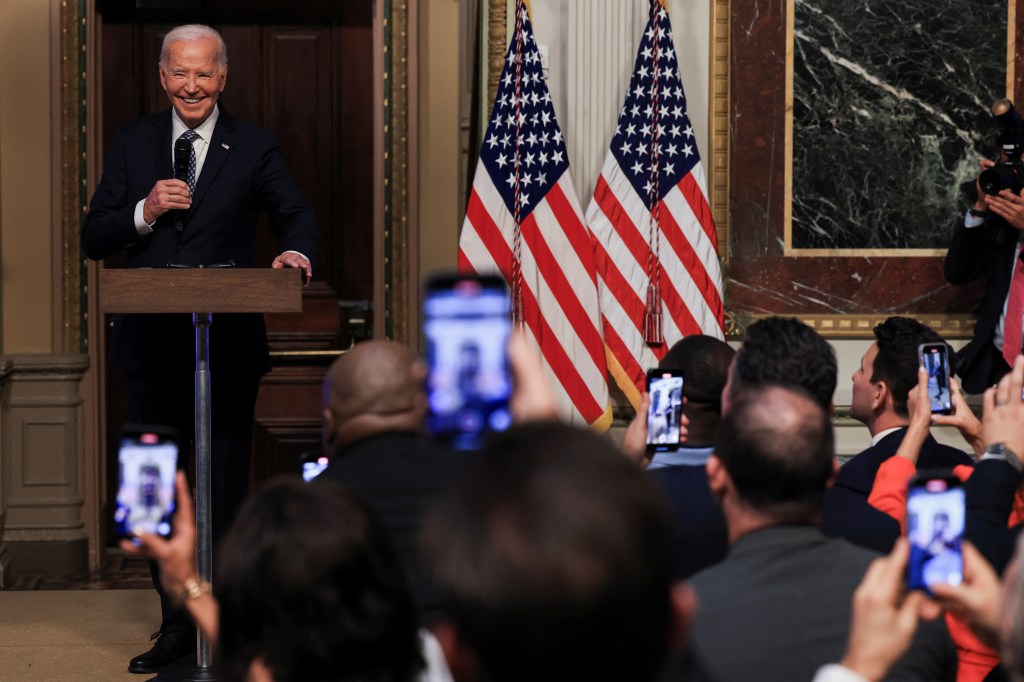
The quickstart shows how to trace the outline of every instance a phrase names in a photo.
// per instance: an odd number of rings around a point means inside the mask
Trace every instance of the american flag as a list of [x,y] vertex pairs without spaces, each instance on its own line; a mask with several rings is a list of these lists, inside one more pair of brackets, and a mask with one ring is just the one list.
[[638,406],[647,368],[653,368],[675,342],[687,335],[705,334],[723,338],[722,287],[715,226],[707,200],[705,178],[687,109],[667,11],[659,0],[652,0],[650,17],[638,51],[630,86],[586,217],[593,235],[599,277],[604,339],[608,350],[608,370],[634,406]]
[[513,292],[513,316],[538,348],[566,418],[605,429],[611,421],[605,353],[601,333],[594,248],[572,180],[567,153],[544,76],[527,6],[519,0],[516,7],[516,24],[483,143],[460,240],[459,269],[465,272],[501,272]]

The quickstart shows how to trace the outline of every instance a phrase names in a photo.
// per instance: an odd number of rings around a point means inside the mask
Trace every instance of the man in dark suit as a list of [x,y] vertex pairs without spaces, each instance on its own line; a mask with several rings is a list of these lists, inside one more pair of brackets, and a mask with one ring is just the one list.
[[[833,487],[825,497],[823,528],[828,535],[840,537],[879,551],[889,552],[899,532],[878,520],[879,512],[867,503],[879,466],[895,454],[906,433],[909,420],[907,405],[908,393],[918,382],[918,346],[923,343],[945,343],[937,333],[912,318],[890,317],[873,329],[876,341],[865,353],[857,370],[854,374],[850,416],[866,425],[872,437],[871,446],[855,456],[840,469]],[[919,461],[919,468],[952,468],[960,464],[973,465],[973,459],[961,450],[939,443],[930,434],[923,444]]]
[[684,378],[683,392],[686,401],[682,411],[688,420],[686,443],[677,450],[655,453],[647,469],[654,481],[665,494],[672,512],[674,566],[677,579],[685,579],[701,569],[721,561],[728,551],[728,539],[724,517],[711,495],[705,467],[721,417],[721,394],[727,379],[730,364],[735,352],[727,343],[707,335],[690,335],[676,343],[660,361],[659,369],[682,369]]
[[[722,421],[707,468],[711,489],[723,510],[728,526],[731,549],[725,560],[696,574],[691,581],[699,602],[688,650],[697,669],[716,680],[810,680],[818,667],[841,658],[847,642],[852,596],[875,553],[840,539],[827,538],[818,527],[824,493],[834,473],[834,437],[830,418],[811,395],[798,388],[763,382],[734,394]],[[900,664],[903,679],[944,679],[955,667],[955,651],[942,624],[920,629],[911,655]]]
[[436,593],[421,565],[418,547],[418,537],[428,504],[455,476],[463,460],[462,456],[428,439],[423,433],[428,401],[424,390],[425,368],[403,345],[389,341],[371,340],[359,344],[332,363],[323,386],[323,452],[329,456],[331,462],[320,477],[340,482],[376,513],[388,530],[422,617],[427,622],[433,619],[439,606]]
[[[252,252],[260,213],[266,211],[283,250],[270,267],[300,267],[309,281],[317,248],[317,220],[288,173],[273,135],[231,116],[217,104],[227,78],[227,51],[221,36],[208,26],[190,25],[174,28],[164,39],[159,68],[160,79],[172,109],[144,117],[117,130],[82,228],[82,247],[88,258],[102,259],[125,250],[127,268],[150,268],[228,265],[256,268]],[[224,534],[247,491],[254,407],[261,375],[270,369],[264,321],[260,314],[216,315],[210,329],[210,356],[212,411],[212,511],[214,540]],[[108,362],[123,369],[128,414],[131,421],[171,425],[178,429],[185,443],[194,431],[194,329],[189,315],[122,315],[114,318]],[[129,670],[148,674],[195,650],[191,625],[184,613],[162,598],[163,619],[159,639],[150,651],[132,660]]]
[[[1011,312],[1011,281],[1024,276],[1021,247],[1024,236],[1024,198],[1009,190],[1003,190],[997,195],[987,195],[977,182],[968,188],[969,199],[974,202],[963,218],[957,221],[944,263],[945,277],[950,284],[963,285],[988,274],[986,293],[978,311],[973,338],[960,352],[960,375],[964,391],[974,394],[981,393],[1009,371],[1010,363],[1005,357],[1014,358],[1021,350],[1021,335],[1024,318]],[[1004,341],[1008,336],[1017,339],[1016,346],[1004,354]],[[983,160],[979,163],[984,172],[996,164],[989,160]]]

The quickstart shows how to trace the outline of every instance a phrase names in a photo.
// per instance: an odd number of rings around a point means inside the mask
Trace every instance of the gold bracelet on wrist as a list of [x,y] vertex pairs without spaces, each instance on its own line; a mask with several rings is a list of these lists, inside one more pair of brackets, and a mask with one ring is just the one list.
[[180,597],[181,602],[184,603],[192,600],[198,598],[203,595],[212,593],[212,585],[207,581],[193,576],[187,579],[184,584]]

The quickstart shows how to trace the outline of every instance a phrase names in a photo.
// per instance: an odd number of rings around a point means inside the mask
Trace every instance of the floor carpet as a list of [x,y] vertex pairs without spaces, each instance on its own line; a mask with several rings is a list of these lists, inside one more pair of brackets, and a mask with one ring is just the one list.
[[148,649],[148,635],[158,629],[160,621],[159,602],[153,590],[116,589],[0,591],[0,682],[141,682],[152,677],[127,673],[127,664],[130,658]]

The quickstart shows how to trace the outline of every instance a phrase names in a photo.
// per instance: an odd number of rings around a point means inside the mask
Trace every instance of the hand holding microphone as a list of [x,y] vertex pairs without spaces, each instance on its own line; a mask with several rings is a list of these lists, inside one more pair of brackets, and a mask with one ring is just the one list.
[[192,151],[192,144],[188,139],[179,138],[174,144],[174,178],[158,181],[147,196],[143,206],[143,217],[147,224],[151,225],[161,216],[170,211],[179,211],[178,217],[175,222],[175,229],[179,231],[183,230],[186,211],[191,207],[191,192],[187,181]]

